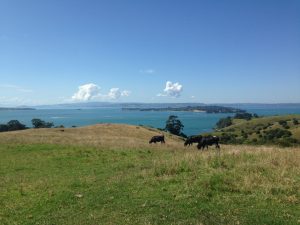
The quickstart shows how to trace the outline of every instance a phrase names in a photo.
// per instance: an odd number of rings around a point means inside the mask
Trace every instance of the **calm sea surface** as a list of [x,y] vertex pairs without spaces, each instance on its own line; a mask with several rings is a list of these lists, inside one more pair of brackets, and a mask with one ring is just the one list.
[[[159,128],[163,128],[168,117],[171,114],[177,115],[184,125],[184,132],[188,135],[197,134],[202,132],[206,132],[211,130],[219,119],[228,116],[232,116],[232,114],[210,114],[199,112],[151,112],[129,111],[123,111],[119,108],[96,108],[91,109],[83,109],[79,110],[75,109],[48,109],[16,111],[0,111],[0,123],[6,123],[10,120],[16,119],[30,127],[31,125],[31,119],[35,118],[39,118],[46,121],[54,122],[55,125],[64,125],[65,127],[90,125],[98,123],[120,123],[138,125],[146,125]],[[300,114],[300,107],[263,107],[259,108],[251,107],[241,107],[249,112],[258,114],[259,115],[272,115],[295,114]]]

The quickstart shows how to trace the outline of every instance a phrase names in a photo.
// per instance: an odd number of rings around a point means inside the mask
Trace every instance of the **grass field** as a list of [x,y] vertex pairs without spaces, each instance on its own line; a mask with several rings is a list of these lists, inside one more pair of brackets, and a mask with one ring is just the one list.
[[104,124],[85,128],[63,129],[45,129],[0,133],[0,225],[17,224],[90,224],[238,224],[300,224],[299,200],[300,196],[300,148],[287,148],[243,146],[221,146],[221,155],[216,154],[214,147],[204,152],[197,151],[195,147],[184,148],[182,140],[174,136],[166,136],[167,145],[149,145],[148,141],[151,136],[158,133],[156,130],[133,126]]
[[[254,118],[250,120],[240,119],[232,119],[232,125],[215,131],[209,134],[220,136],[222,141],[222,136],[225,135],[224,140],[226,140],[226,136],[230,136],[231,139],[223,142],[227,143],[236,144],[256,144],[260,145],[263,144],[285,146],[295,146],[300,145],[300,115],[282,115],[280,116],[268,116],[264,117]],[[269,133],[278,129],[282,131],[290,132],[291,133],[290,137],[275,138],[272,140],[266,140],[265,136]],[[286,124],[284,126],[280,123],[284,122]],[[297,122],[295,125],[295,120]]]

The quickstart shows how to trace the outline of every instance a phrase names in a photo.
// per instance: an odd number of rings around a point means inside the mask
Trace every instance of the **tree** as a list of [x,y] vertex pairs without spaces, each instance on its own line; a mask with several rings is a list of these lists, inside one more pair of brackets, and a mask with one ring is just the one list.
[[32,119],[32,121],[31,121],[34,128],[50,128],[54,126],[55,125],[51,122],[46,122],[40,119],[34,118],[36,119]]
[[221,129],[229,126],[232,125],[232,121],[231,117],[225,117],[227,118],[222,118],[216,123],[216,127],[219,129]]
[[234,117],[236,119],[240,119],[251,120],[253,116],[252,114],[246,112],[244,113],[236,113]]
[[186,136],[186,135],[182,133],[183,128],[184,126],[180,120],[179,120],[177,116],[173,115],[171,115],[166,122],[165,130],[171,133],[172,134],[180,136]]
[[23,130],[28,128],[23,124],[21,123],[17,120],[12,120],[8,122],[7,125],[8,131]]
[[3,132],[8,131],[8,126],[5,124],[0,124],[0,132]]

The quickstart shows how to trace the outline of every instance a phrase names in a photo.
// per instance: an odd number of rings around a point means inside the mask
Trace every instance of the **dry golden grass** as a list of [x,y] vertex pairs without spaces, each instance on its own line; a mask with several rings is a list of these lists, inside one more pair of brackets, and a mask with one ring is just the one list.
[[[139,126],[120,124],[97,124],[97,125],[75,128],[68,128],[60,129],[62,128],[40,129],[30,129],[21,131],[7,132],[0,133],[0,143],[10,144],[14,143],[23,144],[59,144],[64,145],[87,146],[116,148],[123,147],[137,148],[142,147],[149,146],[149,141],[152,136],[164,133],[166,141],[164,148],[178,148],[178,146],[183,146],[183,140],[178,137],[156,129]],[[157,144],[152,146],[161,146],[160,142]]]

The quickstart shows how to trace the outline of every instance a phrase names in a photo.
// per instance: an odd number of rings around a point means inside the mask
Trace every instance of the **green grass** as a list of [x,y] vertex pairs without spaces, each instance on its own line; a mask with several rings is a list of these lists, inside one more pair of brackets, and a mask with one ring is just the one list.
[[[257,118],[254,118],[250,120],[238,119],[233,119],[232,122],[233,124],[227,127],[211,133],[209,134],[216,135],[222,137],[222,133],[223,134],[236,137],[231,140],[225,143],[238,144],[267,144],[272,145],[291,146],[300,144],[300,124],[293,124],[293,119],[297,120],[300,123],[300,115],[283,115],[281,116],[269,116]],[[266,141],[263,136],[268,132],[275,129],[280,129],[289,131],[293,135],[288,139],[281,138],[268,141]],[[288,126],[289,127],[285,127],[279,124],[280,121],[286,121]],[[294,142],[290,140],[294,138]],[[252,141],[256,139],[256,142]],[[244,136],[246,133],[246,137]]]
[[1,144],[0,152],[0,224],[6,225],[17,224],[68,224],[72,225],[81,224],[216,224],[299,224],[300,220],[299,200],[300,196],[299,191],[300,182],[299,163],[300,158],[299,149],[254,149],[247,151],[245,147],[233,146],[226,147],[218,158],[214,151],[202,152],[194,150],[177,150],[146,147],[133,149],[129,148],[79,147],[46,144]]

